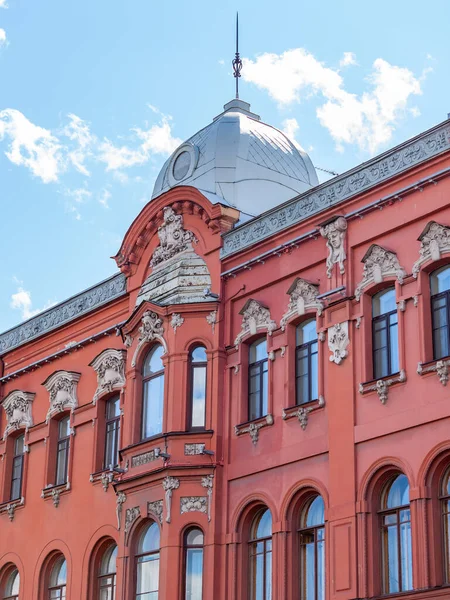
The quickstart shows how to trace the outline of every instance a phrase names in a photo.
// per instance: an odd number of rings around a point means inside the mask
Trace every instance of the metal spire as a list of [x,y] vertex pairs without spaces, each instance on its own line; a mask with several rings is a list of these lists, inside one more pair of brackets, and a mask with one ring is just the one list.
[[236,17],[236,50],[235,57],[232,63],[234,74],[236,81],[236,99],[239,99],[239,79],[241,76],[242,62],[240,58],[239,51],[239,32],[238,11]]

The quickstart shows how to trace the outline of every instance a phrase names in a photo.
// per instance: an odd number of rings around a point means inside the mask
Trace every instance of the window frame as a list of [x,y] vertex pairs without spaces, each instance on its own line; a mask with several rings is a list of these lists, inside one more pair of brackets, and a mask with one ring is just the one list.
[[[306,600],[306,595],[304,595],[304,588],[302,580],[302,566],[304,551],[302,548],[306,546],[301,540],[301,536],[312,532],[314,536],[314,600],[323,600],[319,596],[318,573],[318,558],[319,554],[318,547],[318,542],[323,542],[323,548],[324,558],[326,562],[326,538],[325,517],[322,524],[311,526],[297,527],[297,536],[299,552],[299,593],[298,597],[302,600]],[[304,502],[300,515],[300,523],[307,515],[313,502],[320,497],[323,503],[324,501],[320,494],[316,493],[310,495],[308,499]],[[326,564],[325,562],[323,589],[323,598],[326,598]],[[319,530],[323,532],[323,538],[319,541],[318,536]]]
[[[141,375],[141,409],[139,441],[146,441],[163,434],[165,417],[164,418],[165,404],[166,382],[165,371],[166,371],[164,363],[162,369],[145,377],[144,374],[144,370],[147,360],[156,350],[156,348],[161,347],[163,351],[161,358],[162,363],[165,352],[164,345],[158,342],[149,349],[145,355],[140,369]],[[163,376],[162,405],[162,416],[161,431],[148,436],[144,436],[144,430],[146,418],[146,399],[147,397],[145,392],[146,388],[150,381],[156,380],[156,379]]]
[[[63,554],[58,554],[53,560],[50,565],[48,577],[48,582],[46,588],[46,598],[49,600],[64,600],[67,595],[67,581],[68,567],[67,560]],[[54,571],[56,567],[61,560],[61,566],[65,561],[66,567],[66,580],[64,584],[60,584],[52,586],[51,581]],[[51,592],[55,591],[59,591],[59,598],[51,597]],[[63,597],[62,592],[65,592]]]
[[[270,412],[269,407],[269,359],[267,345],[267,337],[263,336],[256,339],[249,343],[247,349],[248,356],[247,375],[248,379],[247,386],[247,422],[253,421],[265,417]],[[258,399],[259,410],[256,416],[252,417],[252,397],[256,395],[256,392],[252,393],[251,390],[252,377],[251,373],[251,369],[258,366],[259,372],[257,375],[259,382],[259,401]],[[254,362],[250,362],[250,353],[252,348],[261,342],[265,343],[266,354],[265,358],[259,360]],[[264,377],[266,382],[267,397],[266,399],[267,409],[264,413],[264,396],[263,392],[264,386]],[[264,363],[266,368],[264,371]]]
[[[447,271],[445,270],[450,270],[450,264],[445,263],[429,272],[429,284],[430,304],[431,336],[432,356],[432,360],[435,361],[444,359],[450,356],[450,288],[441,292],[434,294],[432,292],[432,279],[437,273]],[[446,336],[447,347],[448,353],[437,357],[435,341],[435,331],[444,328],[435,326],[435,313],[437,310],[435,307],[435,302],[445,297],[445,309],[447,325],[445,327],[447,335]]]
[[[96,590],[95,597],[100,598],[102,590],[106,589],[108,590],[112,590],[112,600],[116,600],[116,596],[117,588],[116,590],[117,580],[117,561],[116,564],[116,569],[114,573],[102,573],[101,571],[102,563],[106,554],[110,552],[113,553],[116,548],[118,549],[118,544],[114,541],[103,547],[103,552],[100,554],[97,568],[96,579]],[[103,585],[101,581],[107,578],[112,578],[112,584]],[[111,559],[109,557],[108,561]]]
[[[10,488],[9,499],[11,502],[15,501],[20,500],[23,495],[23,489],[24,462],[25,435],[24,432],[14,438],[13,443],[13,452],[14,452],[11,465],[11,471]],[[19,492],[18,496],[13,497],[13,492],[14,482],[18,479],[19,481]],[[16,461],[20,461],[20,476],[16,479],[14,475]],[[17,443],[20,438],[22,438],[22,442],[23,448],[22,452],[19,454],[16,453],[16,447]]]
[[[390,311],[373,317],[373,305],[376,298],[390,291],[394,291],[394,298],[396,295],[396,291],[395,286],[390,286],[380,290],[371,297],[371,303],[372,315],[371,320],[372,342],[372,379],[375,380],[383,379],[384,377],[388,377],[400,372],[400,355],[399,332],[399,326],[398,307]],[[383,322],[385,323],[386,337],[386,345],[376,349],[375,342],[375,328],[377,324]],[[392,370],[391,341],[391,329],[396,326],[397,334],[397,360],[399,368],[395,371]],[[387,358],[387,373],[377,374],[376,371],[376,353],[385,349],[386,350]],[[394,314],[396,317],[396,322],[392,325],[390,321]]]
[[[69,478],[69,457],[71,444],[70,441],[71,436],[70,425],[70,415],[66,415],[57,421],[57,430],[56,451],[55,470],[54,485],[57,486],[67,485]],[[58,477],[60,453],[65,450],[64,465],[64,475],[65,473],[64,481],[59,481]],[[63,437],[60,436],[60,428],[61,424],[65,419],[68,424],[68,429],[69,431],[67,435]],[[63,444],[67,447],[62,448]]]
[[[297,333],[299,329],[305,327],[305,325],[311,322],[314,322],[316,326],[316,334],[317,332],[317,321],[315,317],[311,317],[299,323],[295,326],[295,390],[295,406],[300,406],[318,400],[320,395],[319,392],[319,343],[318,336],[313,340],[301,344],[297,344]],[[300,402],[298,390],[298,382],[301,377],[298,373],[299,353],[303,349],[307,349],[308,373],[307,371],[308,385],[308,399]],[[316,384],[317,388],[317,398],[312,397],[313,380],[312,373],[312,358],[315,354],[316,360],[317,380]],[[316,351],[312,353],[311,349],[314,344],[316,345]]]
[[133,600],[139,600],[143,595],[155,592],[155,590],[151,591],[141,592],[138,597],[137,591],[138,577],[138,569],[139,559],[148,556],[158,555],[158,588],[156,591],[159,595],[160,590],[161,558],[161,542],[159,539],[159,546],[157,550],[142,553],[138,552],[140,542],[145,534],[152,525],[155,525],[159,531],[159,535],[161,534],[161,530],[156,521],[152,520],[147,520],[138,530],[135,540],[135,548],[133,564],[134,570],[134,575],[133,579],[134,583],[134,588],[132,596]]
[[[189,373],[188,390],[187,417],[187,431],[204,431],[206,428],[206,418],[208,394],[208,362],[207,349],[203,344],[199,343],[194,345],[189,351],[188,364]],[[204,401],[203,426],[195,426],[192,424],[193,414],[193,405],[194,383],[195,370],[200,368],[205,370]],[[201,362],[195,362],[191,359],[194,352],[197,348],[202,348],[205,352],[206,356],[206,360]]]
[[[195,525],[192,525],[185,529],[183,536],[183,553],[182,576],[183,585],[182,588],[182,596],[183,600],[189,600],[186,598],[187,590],[187,577],[188,573],[187,569],[188,559],[188,550],[202,549],[202,599],[204,595],[204,576],[205,568],[204,570],[205,550],[205,535],[203,530],[199,526]],[[203,542],[201,545],[197,545],[187,544],[187,540],[188,536],[191,532],[197,530],[202,533]]]
[[[119,466],[119,455],[121,415],[120,402],[120,394],[115,394],[104,401],[104,443],[102,464],[103,470],[108,470],[111,465],[107,463],[108,435],[112,432],[108,431],[108,427],[111,423],[115,426],[113,430],[113,435],[117,462],[113,466]],[[119,404],[119,414],[114,417],[108,418],[108,406],[113,401],[117,401]]]
[[[21,592],[20,587],[20,574],[19,570],[15,564],[13,564],[6,568],[6,572],[4,574],[2,578],[2,586],[1,584],[2,592],[2,600],[19,600]],[[6,595],[9,591],[8,588],[10,585],[12,589],[12,578],[17,576],[19,577],[19,590],[18,594]]]
[[[273,519],[271,511],[268,507],[264,507],[255,513],[251,522],[249,534],[249,538],[247,542],[247,554],[249,563],[248,576],[248,596],[249,600],[257,600],[256,596],[255,577],[257,572],[255,568],[256,561],[256,557],[262,554],[263,558],[263,593],[262,598],[266,598],[268,580],[267,573],[267,555],[270,554],[271,567],[270,571],[272,591],[273,593],[273,556],[274,552],[273,545]],[[270,536],[260,538],[256,537],[259,524],[267,510],[270,512],[271,518],[272,531]],[[263,553],[256,552],[258,543],[263,543]],[[268,542],[270,542],[270,550],[267,549]]]

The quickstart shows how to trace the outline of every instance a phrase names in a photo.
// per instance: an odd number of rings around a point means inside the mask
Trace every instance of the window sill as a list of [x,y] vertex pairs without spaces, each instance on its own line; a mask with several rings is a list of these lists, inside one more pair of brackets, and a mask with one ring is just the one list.
[[7,514],[11,523],[14,519],[16,509],[24,507],[25,501],[24,497],[19,498],[21,499],[11,500],[0,504],[0,514]]
[[69,492],[71,488],[69,481],[65,484],[57,485],[50,485],[45,488],[41,492],[41,497],[45,500],[52,498],[55,508],[59,507],[60,500],[60,496]]
[[440,382],[444,387],[447,385],[449,378],[449,374],[450,358],[444,358],[438,359],[424,363],[418,362],[417,373],[421,376],[428,374],[435,373],[437,374]]
[[108,469],[107,469],[91,474],[90,475],[89,479],[92,484],[97,485],[101,483],[105,492],[107,492],[109,486],[115,479],[115,473]]
[[235,433],[237,437],[244,434],[249,433],[253,444],[256,445],[258,441],[259,437],[259,430],[264,427],[273,425],[274,421],[272,414],[268,414],[255,420],[240,424],[235,426]]
[[403,369],[398,373],[389,375],[383,378],[362,383],[360,383],[359,390],[359,394],[364,395],[376,391],[380,400],[383,405],[387,403],[389,387],[395,384],[406,382],[406,373]]
[[283,420],[287,420],[296,417],[298,420],[303,430],[305,430],[307,426],[309,418],[310,413],[324,407],[325,405],[325,400],[323,396],[319,396],[317,400],[312,401],[284,409],[282,415]]

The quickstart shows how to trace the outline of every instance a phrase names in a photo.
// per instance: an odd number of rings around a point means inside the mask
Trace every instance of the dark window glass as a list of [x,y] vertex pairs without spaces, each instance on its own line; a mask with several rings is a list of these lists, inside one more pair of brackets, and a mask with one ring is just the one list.
[[449,325],[450,297],[450,267],[446,266],[431,274],[430,278],[431,290],[432,327],[433,341],[433,351],[434,359],[439,359],[450,355],[450,329]]
[[385,488],[382,501],[381,522],[382,544],[383,590],[386,594],[412,590],[412,560],[411,537],[411,519],[409,501],[409,485],[406,476],[402,474],[394,478]]
[[162,357],[164,350],[161,345],[156,345],[149,353],[144,363],[143,372],[143,400],[142,423],[142,439],[149,438],[162,432],[163,424],[164,395],[164,366],[162,362]]
[[110,399],[106,403],[105,437],[105,445],[104,466],[105,470],[111,466],[117,466],[119,461],[118,451],[119,445],[120,417],[120,404],[119,395]]
[[266,338],[255,341],[249,348],[249,368],[248,372],[249,386],[249,420],[254,420],[267,414],[268,410],[268,359]]
[[24,454],[24,434],[15,439],[14,444],[14,453],[12,465],[12,472],[11,485],[10,500],[16,500],[21,498],[22,494],[22,483]]
[[296,403],[300,404],[314,400],[318,398],[318,345],[315,319],[311,319],[299,325],[296,330]]
[[101,561],[98,579],[98,600],[115,600],[116,596],[116,567],[117,553],[118,549],[116,545],[112,544],[105,552]]
[[157,524],[153,522],[144,529],[139,540],[137,557],[136,558],[137,562],[136,587],[136,600],[158,600],[159,580],[159,568],[160,556],[159,552],[160,540],[160,532]]
[[206,351],[204,347],[197,347],[190,353],[190,428],[205,428],[206,395],[206,382],[207,360]]
[[68,461],[70,442],[70,428],[69,417],[65,417],[59,421],[58,426],[57,458],[56,469],[56,478],[55,485],[61,485],[67,483],[68,473]]
[[324,600],[325,596],[325,538],[324,515],[324,504],[321,496],[316,496],[310,500],[302,513],[299,532],[300,546],[300,596],[302,600]]
[[48,593],[48,600],[65,600],[66,598],[67,569],[67,564],[65,559],[61,556],[56,562],[52,570],[50,577]]
[[7,579],[3,599],[6,600],[18,600],[20,589],[20,576],[18,570],[14,569],[10,574]]
[[374,379],[378,379],[399,371],[398,342],[398,319],[394,287],[379,293],[374,296],[372,302],[372,334],[373,356],[373,375]]
[[190,529],[185,536],[185,546],[184,550],[185,558],[185,600],[202,600],[203,580],[203,547],[204,539],[202,531],[198,529]]
[[257,515],[253,523],[249,545],[250,575],[250,600],[272,600],[272,519],[270,511],[267,509]]

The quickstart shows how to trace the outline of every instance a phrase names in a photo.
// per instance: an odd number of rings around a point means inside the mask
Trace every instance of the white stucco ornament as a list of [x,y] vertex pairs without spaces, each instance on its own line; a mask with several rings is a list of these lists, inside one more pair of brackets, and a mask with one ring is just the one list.
[[125,351],[113,349],[110,348],[105,350],[96,357],[90,364],[97,373],[97,387],[93,399],[95,405],[98,399],[104,394],[112,391],[115,389],[121,389],[125,383]]
[[401,267],[396,254],[376,244],[372,244],[364,256],[362,260],[364,264],[363,273],[363,277],[361,281],[357,286],[355,290],[355,296],[358,301],[364,289],[374,284],[380,283],[385,279],[389,277],[394,277],[402,284],[407,272]]
[[184,251],[192,249],[192,243],[197,243],[197,239],[193,233],[183,228],[183,219],[182,215],[177,215],[170,206],[164,208],[163,212],[164,216],[163,224],[158,229],[158,235],[160,243],[155,250],[149,265],[154,268],[173,257],[177,254]]
[[14,390],[7,395],[4,399],[2,405],[6,414],[7,422],[3,436],[4,441],[10,432],[23,428],[27,429],[33,425],[32,410],[32,405],[35,395],[34,393],[19,391],[21,390]]
[[318,315],[322,315],[323,306],[322,302],[317,299],[319,292],[318,286],[307,281],[301,278],[296,278],[286,293],[290,296],[290,299],[286,313],[282,317],[280,324],[283,331],[285,330],[287,322],[293,318],[303,315],[309,311],[316,311]]
[[417,278],[421,265],[428,261],[436,261],[440,259],[442,254],[450,252],[450,227],[445,226],[431,220],[427,225],[419,237],[419,241],[422,243],[419,251],[420,257],[414,264],[412,270],[412,274]]
[[339,323],[328,328],[328,344],[331,354],[329,358],[330,362],[333,362],[338,365],[348,356],[348,352],[347,348],[349,344],[348,323],[346,320],[345,322]]
[[328,256],[326,261],[327,271],[327,277],[331,278],[334,265],[338,264],[340,273],[341,275],[345,273],[344,261],[346,260],[345,243],[345,235],[347,228],[347,220],[343,217],[340,217],[326,224],[320,228],[321,235],[327,240],[326,244],[328,251]]
[[239,313],[242,315],[242,324],[240,333],[237,336],[235,340],[235,346],[238,347],[242,340],[247,335],[254,335],[259,331],[266,331],[270,336],[277,327],[276,322],[271,318],[269,309],[261,303],[253,299],[249,299],[245,304]]
[[77,389],[77,385],[81,375],[80,373],[59,370],[55,372],[42,383],[49,393],[50,406],[46,418],[47,422],[53,415],[66,410],[73,410],[78,407]]
[[163,339],[164,328],[162,319],[154,311],[147,311],[143,313],[141,326],[139,329],[138,344],[134,353],[131,365],[133,367],[136,365],[137,357],[142,346],[154,340],[160,341],[166,350],[166,344],[164,338]]

